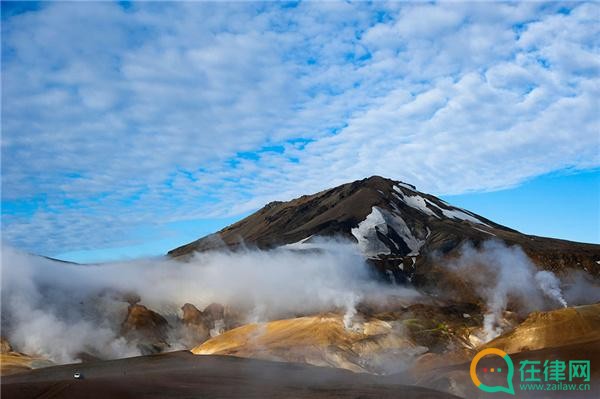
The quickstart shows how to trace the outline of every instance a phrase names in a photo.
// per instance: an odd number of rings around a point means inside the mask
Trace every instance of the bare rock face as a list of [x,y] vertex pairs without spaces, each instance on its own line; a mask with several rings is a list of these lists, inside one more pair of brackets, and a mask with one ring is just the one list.
[[137,341],[140,349],[144,354],[148,354],[161,352],[168,348],[167,337],[169,326],[167,321],[164,317],[142,305],[137,304],[133,304],[128,307],[128,314],[122,325],[121,331],[126,338]]
[[212,337],[214,337],[234,328],[241,326],[244,318],[242,313],[237,312],[229,306],[224,306],[218,303],[212,303],[206,307],[202,312],[194,304],[186,303],[182,308],[182,315],[181,322],[184,327],[184,341],[191,347],[198,345]]
[[203,342],[210,338],[210,332],[211,326],[209,320],[206,319],[205,315],[192,304],[187,303],[181,308],[183,313],[181,321],[185,329],[185,340],[191,345],[198,344]]
[[203,321],[203,313],[199,310],[192,304],[186,303],[181,308],[183,313],[182,320],[184,324],[201,324]]
[[206,318],[212,320],[212,321],[225,319],[224,318],[225,314],[225,308],[223,305],[216,303],[212,303],[206,307],[203,312]]
[[213,336],[219,335],[228,330],[241,326],[244,322],[244,315],[230,306],[226,306],[216,303],[212,303],[204,309],[203,314],[204,319],[207,321],[210,328],[210,335]]

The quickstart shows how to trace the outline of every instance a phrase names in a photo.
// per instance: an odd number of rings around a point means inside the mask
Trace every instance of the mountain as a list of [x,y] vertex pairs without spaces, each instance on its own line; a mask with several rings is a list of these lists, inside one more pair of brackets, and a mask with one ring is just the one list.
[[[477,351],[487,346],[502,348],[515,360],[533,358],[542,361],[560,356],[565,359],[600,359],[600,307],[598,293],[600,246],[526,235],[416,190],[415,186],[375,176],[287,202],[275,202],[221,231],[169,252],[180,264],[156,261],[160,279],[180,278],[181,290],[163,302],[148,294],[155,286],[113,283],[87,294],[61,289],[67,296],[49,309],[67,308],[59,323],[91,319],[99,311],[97,326],[107,326],[120,345],[137,348],[143,355],[184,348],[190,351],[115,360],[112,352],[85,342],[73,356],[84,363],[29,371],[49,364],[36,354],[52,353],[45,350],[32,350],[21,342],[42,342],[21,335],[35,334],[40,325],[35,319],[25,328],[10,327],[22,317],[18,305],[9,317],[3,312],[3,333],[16,347],[2,340],[0,358],[2,379],[2,394],[12,397],[52,396],[61,397],[137,397],[147,392],[161,392],[162,397],[191,396],[199,391],[209,396],[224,396],[233,386],[240,397],[443,397],[448,393],[470,398],[485,397],[470,381],[469,362]],[[194,281],[205,281],[187,261],[207,251],[227,249],[234,253],[249,248],[295,252],[328,250],[320,236],[353,241],[366,260],[381,277],[397,283],[411,283],[412,288],[370,281],[368,293],[358,292],[352,304],[334,291],[335,300],[321,307],[307,306],[303,295],[292,308],[265,314],[260,307],[294,299],[286,290],[264,302],[243,296],[212,297],[222,282],[195,286]],[[93,274],[86,278],[97,279],[105,265],[88,268],[44,259],[39,269]],[[314,383],[303,376],[341,375],[339,380],[316,391]],[[48,286],[62,280],[56,276],[35,288],[41,298],[51,300],[58,295],[43,295]],[[259,293],[252,280],[233,277],[242,284],[226,291],[238,293],[244,285]],[[40,318],[46,308],[35,302],[34,318]],[[256,267],[251,271],[261,279],[269,269]],[[231,276],[219,266],[214,271],[229,281]],[[74,370],[85,374],[84,380],[72,381]],[[398,384],[418,385],[446,393],[442,393]],[[311,278],[302,278],[301,285],[312,285]],[[59,339],[50,339],[49,345],[63,344]],[[382,385],[371,392],[373,382]],[[270,379],[275,373],[287,377]],[[149,279],[156,285],[163,280]]]
[[382,275],[397,282],[411,281],[417,284],[431,283],[436,272],[432,259],[441,256],[454,256],[464,243],[469,242],[477,246],[490,239],[502,241],[507,245],[519,245],[534,262],[542,268],[558,272],[568,268],[584,270],[594,276],[600,276],[600,246],[528,235],[501,225],[467,210],[455,207],[436,197],[419,191],[412,185],[377,176],[373,176],[314,194],[306,195],[287,202],[271,202],[255,213],[215,233],[170,251],[168,255],[177,259],[186,260],[196,252],[209,251],[225,247],[234,250],[244,246],[268,249],[284,245],[309,243],[317,237],[339,237],[355,241],[363,253]]

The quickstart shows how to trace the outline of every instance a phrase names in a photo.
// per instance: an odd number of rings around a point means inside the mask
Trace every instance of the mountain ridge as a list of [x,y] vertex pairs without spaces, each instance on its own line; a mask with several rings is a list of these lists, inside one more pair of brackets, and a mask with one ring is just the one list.
[[339,237],[356,242],[364,254],[382,275],[398,282],[412,281],[419,263],[430,263],[433,255],[454,256],[466,242],[478,247],[482,242],[492,239],[501,241],[508,245],[519,245],[535,263],[546,269],[558,272],[565,268],[578,268],[596,276],[600,275],[600,245],[573,242],[524,234],[464,209],[455,207],[432,195],[420,192],[413,185],[377,176],[372,176],[288,201],[274,201],[247,217],[215,233],[169,251],[167,256],[182,260],[189,259],[194,253],[226,248],[232,250],[248,247],[262,249],[270,249],[291,244],[307,243],[316,237]]

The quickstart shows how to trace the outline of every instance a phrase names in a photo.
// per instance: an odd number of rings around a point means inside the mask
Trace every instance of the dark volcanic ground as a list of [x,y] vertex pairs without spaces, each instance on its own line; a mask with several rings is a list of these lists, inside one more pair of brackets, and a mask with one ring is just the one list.
[[[239,398],[378,398],[434,399],[455,397],[448,394],[414,386],[400,385],[395,379],[355,373],[343,370],[289,363],[282,363],[225,356],[198,356],[185,351],[157,355],[50,367],[12,376],[3,377],[1,383],[2,397],[14,399],[27,398]],[[79,370],[85,377],[81,380],[75,380],[72,374]]]

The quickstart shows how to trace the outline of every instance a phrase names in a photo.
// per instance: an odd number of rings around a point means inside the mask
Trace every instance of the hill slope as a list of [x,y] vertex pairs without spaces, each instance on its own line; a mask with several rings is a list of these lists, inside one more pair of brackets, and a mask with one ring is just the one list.
[[226,332],[192,349],[192,353],[202,355],[215,354],[291,362],[298,362],[321,366],[341,368],[357,372],[378,372],[384,362],[393,362],[398,365],[409,362],[417,355],[428,349],[418,346],[398,331],[394,334],[396,324],[374,319],[345,328],[343,316],[330,314],[273,321],[267,323],[249,324]]
[[600,304],[594,304],[554,310],[547,312],[535,312],[530,314],[527,319],[512,331],[497,338],[487,343],[485,347],[499,348],[510,354],[528,350],[537,350],[573,344],[582,344],[594,341],[600,341]]
[[[429,399],[455,397],[442,392],[420,387],[402,385],[395,379],[353,373],[348,371],[297,364],[286,364],[250,359],[220,356],[195,356],[186,351],[165,354],[51,367],[2,378],[1,385],[2,396],[16,399],[23,398],[140,398],[189,398],[193,397],[216,398],[258,398],[262,399],[289,398],[379,398]],[[82,372],[84,379],[73,380],[74,371]]]
[[[316,236],[342,237],[356,242],[363,253],[381,272],[398,282],[413,281],[426,283],[430,262],[429,255],[438,254],[452,256],[466,241],[478,245],[484,241],[494,239],[502,241],[508,245],[519,245],[538,266],[557,272],[570,268],[584,270],[595,276],[600,276],[600,245],[578,243],[527,235],[496,223],[474,213],[453,206],[434,196],[417,191],[413,185],[374,176],[366,179],[346,184],[311,195],[306,195],[287,202],[272,202],[253,214],[216,233],[170,251],[169,256],[184,260],[190,257],[195,253],[223,248],[236,249],[243,245],[263,249],[267,249],[289,244],[310,243]],[[414,273],[419,268],[423,273]]]

